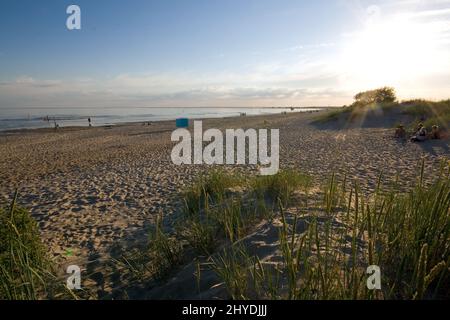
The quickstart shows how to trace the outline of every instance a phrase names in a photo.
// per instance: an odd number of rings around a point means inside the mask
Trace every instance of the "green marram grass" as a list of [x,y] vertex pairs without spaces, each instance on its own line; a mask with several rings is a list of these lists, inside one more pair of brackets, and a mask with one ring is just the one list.
[[16,203],[18,193],[16,192],[13,200],[9,208],[0,208],[0,299],[7,300],[26,300],[66,298],[78,298],[55,276],[54,265],[47,255],[47,251],[41,242],[37,224],[26,210],[17,206]]
[[[267,265],[261,262],[258,257],[251,257],[238,244],[212,260],[213,268],[223,281],[230,296],[237,299],[439,299],[449,298],[450,230],[450,180],[448,171],[442,172],[438,179],[428,186],[423,185],[423,165],[416,186],[406,194],[393,190],[383,190],[380,184],[375,193],[369,196],[363,196],[357,185],[353,185],[348,192],[344,192],[347,197],[347,205],[343,207],[342,196],[345,182],[339,185],[332,179],[325,193],[322,211],[316,215],[296,216],[292,225],[287,223],[281,200],[279,210],[283,224],[279,235],[279,239],[283,260],[276,268],[271,264]],[[382,273],[382,289],[374,291],[366,288],[366,267],[374,264],[380,266]],[[301,235],[293,233],[299,220],[307,221],[309,228]]]
[[[395,185],[384,188],[381,175],[375,191],[370,194],[362,193],[358,185],[345,177],[339,179],[333,174],[319,193],[324,198],[309,209],[303,202],[295,201],[295,193],[301,191],[306,198],[313,183],[311,178],[294,170],[280,171],[276,176],[245,178],[221,171],[214,171],[202,177],[183,193],[184,208],[172,231],[168,232],[163,227],[162,218],[158,218],[150,232],[147,246],[139,252],[123,256],[120,262],[138,281],[163,280],[195,252],[198,260],[216,273],[231,298],[237,299],[449,299],[450,231],[450,170],[443,164],[440,175],[431,182],[425,182],[423,162],[415,186],[407,192],[400,192]],[[0,294],[2,299],[32,299],[77,298],[56,279],[53,266],[40,240],[37,225],[26,210],[18,207],[15,198],[10,207],[0,210],[1,229],[0,238]],[[283,224],[279,230],[278,244],[282,259],[277,264],[261,262],[261,257],[249,255],[241,240],[250,233],[261,220],[270,221],[276,218]],[[373,264],[380,266],[382,273],[382,290],[368,290],[366,284],[366,267]],[[307,227],[300,233],[295,232],[299,223]],[[199,261],[197,279],[202,278]],[[296,208],[297,214],[289,213],[289,208]]]

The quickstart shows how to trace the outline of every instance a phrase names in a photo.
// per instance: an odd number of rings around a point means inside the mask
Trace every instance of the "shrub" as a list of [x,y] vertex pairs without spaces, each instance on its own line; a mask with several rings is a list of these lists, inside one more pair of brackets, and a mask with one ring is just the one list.
[[391,87],[384,87],[378,89],[361,92],[354,96],[355,102],[354,104],[358,105],[362,105],[362,106],[371,104],[376,103],[376,104],[391,103],[396,101],[395,89]]

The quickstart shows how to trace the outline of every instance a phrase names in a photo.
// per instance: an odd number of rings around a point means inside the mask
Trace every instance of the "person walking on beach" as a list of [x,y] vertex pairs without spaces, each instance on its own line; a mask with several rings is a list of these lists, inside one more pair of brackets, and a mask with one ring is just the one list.
[[92,125],[91,123],[91,119],[89,116],[88,119],[89,127],[93,126]]

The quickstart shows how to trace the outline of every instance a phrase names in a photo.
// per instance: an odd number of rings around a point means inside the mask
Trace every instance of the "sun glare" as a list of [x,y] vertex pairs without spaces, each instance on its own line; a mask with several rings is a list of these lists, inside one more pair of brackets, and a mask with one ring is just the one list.
[[395,84],[401,81],[413,81],[419,77],[435,70],[438,63],[437,49],[433,33],[429,26],[406,19],[397,18],[389,21],[368,23],[362,31],[350,36],[349,41],[344,47],[342,67],[347,76],[356,82],[368,86]]

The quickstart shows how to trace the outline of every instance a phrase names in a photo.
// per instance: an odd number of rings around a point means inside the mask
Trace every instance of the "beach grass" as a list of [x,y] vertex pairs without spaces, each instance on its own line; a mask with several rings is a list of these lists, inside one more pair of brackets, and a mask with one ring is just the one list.
[[[450,254],[450,182],[448,169],[442,171],[438,179],[428,186],[424,186],[422,166],[416,186],[406,194],[395,190],[383,190],[380,184],[375,193],[365,197],[359,190],[358,186],[354,185],[346,192],[347,206],[341,208],[342,202],[329,200],[331,194],[337,195],[333,198],[338,200],[342,185],[335,187],[334,183],[329,183],[329,190],[324,190],[325,197],[322,209],[314,215],[296,216],[292,224],[286,223],[285,212],[280,200],[280,214],[283,225],[279,234],[279,240],[283,261],[276,266],[261,262],[257,256],[252,257],[238,244],[212,260],[213,267],[221,278],[231,297],[243,299],[425,299],[448,298],[450,275],[449,270]],[[366,268],[370,265],[377,265],[381,268],[382,290],[368,290],[366,283],[367,279]],[[303,234],[295,234],[296,226],[301,219],[307,221],[309,227]]]
[[312,122],[316,124],[323,124],[335,122],[341,119],[347,123],[366,118],[368,115],[385,116],[397,110],[403,117],[406,122],[402,124],[412,129],[416,127],[419,122],[423,123],[425,127],[430,128],[434,125],[438,125],[442,128],[448,130],[450,126],[450,100],[432,101],[417,99],[398,102],[371,103],[366,105],[362,105],[357,103],[332,110],[319,115]]
[[259,219],[267,212],[264,205],[260,203],[253,206],[244,205],[243,191],[248,189],[250,184],[248,180],[233,174],[228,174],[223,171],[212,171],[209,175],[202,177],[191,187],[183,194],[183,201],[185,205],[184,214],[178,223],[180,233],[187,242],[201,253],[207,254],[211,254],[217,246],[221,244],[224,240],[233,242],[240,238],[250,227],[254,221]]
[[184,208],[187,210],[186,213],[195,215],[210,202],[221,201],[226,195],[226,191],[233,187],[241,185],[245,183],[243,179],[237,175],[229,174],[222,170],[213,170],[205,175],[203,175],[194,182],[193,185],[186,189],[183,193]]
[[409,100],[402,103],[405,107],[404,108],[404,114],[410,115],[414,117],[416,121],[420,121],[424,120],[423,123],[426,127],[430,127],[433,125],[438,125],[448,129],[450,124],[450,100],[444,100],[436,102],[429,101],[425,100]]
[[0,209],[0,299],[15,300],[29,300],[58,298],[65,299],[71,299],[78,297],[58,280],[55,274],[54,266],[47,254],[47,251],[41,241],[37,224],[28,211],[17,206],[17,200],[18,192],[16,191],[13,201],[9,207]]
[[[424,162],[418,168],[416,185],[407,192],[400,192],[396,186],[383,186],[382,176],[378,177],[376,190],[368,194],[361,191],[357,183],[333,174],[319,193],[322,198],[310,211],[303,202],[292,201],[296,190],[309,190],[312,184],[311,178],[298,172],[282,171],[277,176],[240,179],[240,184],[225,172],[212,172],[213,178],[204,177],[193,185],[204,192],[194,203],[203,200],[201,207],[195,206],[196,211],[186,208],[171,237],[158,233],[152,240],[152,265],[163,274],[181,263],[181,258],[189,247],[204,261],[202,269],[213,270],[231,299],[435,299],[448,298],[450,278],[450,172],[447,164],[443,163],[440,174],[434,181],[425,183]],[[269,223],[275,218],[281,222],[278,237],[274,242],[280,253],[280,260],[276,263],[265,261],[267,257],[250,254],[243,240],[250,236],[259,222]],[[370,264],[381,267],[381,290],[369,290],[367,286],[367,268]],[[215,186],[226,185],[219,182],[222,176],[231,188],[242,187],[239,196],[225,188],[208,188],[213,180]],[[205,195],[205,190],[212,192],[214,196]],[[306,226],[303,231],[298,232],[300,225]],[[274,200],[275,206],[267,205]]]
[[346,107],[336,108],[336,110],[330,110],[326,112],[321,113],[317,116],[314,119],[313,123],[320,124],[328,123],[329,122],[338,120],[343,114],[347,114],[351,112],[351,111],[350,107],[344,106]]
[[[440,173],[433,181],[425,179],[424,162],[417,168],[417,180],[415,186],[405,192],[394,186],[384,186],[382,176],[378,178],[375,191],[369,193],[361,191],[357,183],[343,176],[333,174],[312,199],[305,202],[295,201],[297,191],[307,198],[315,181],[310,177],[294,170],[280,171],[277,175],[265,177],[239,177],[224,171],[214,171],[202,177],[182,193],[184,208],[173,229],[165,228],[160,216],[150,230],[146,248],[123,256],[120,263],[141,282],[156,280],[161,284],[180,266],[191,260],[203,261],[196,279],[201,279],[201,270],[213,270],[221,284],[231,299],[448,299],[450,278],[450,171],[448,163],[442,163]],[[17,207],[15,199],[9,208],[1,209],[1,299],[30,299],[71,297],[57,286],[51,263],[40,241],[36,224],[27,211]],[[244,240],[250,237],[260,223],[270,224],[274,220],[279,221],[278,236],[271,245],[276,246],[280,256],[274,263],[265,256],[250,252]],[[368,290],[366,268],[375,264],[381,268],[381,290]]]
[[288,205],[292,199],[292,193],[299,190],[306,191],[311,187],[311,177],[294,170],[283,170],[274,175],[255,177],[251,182],[252,190],[257,200],[265,199],[274,202],[281,201],[284,206]]

